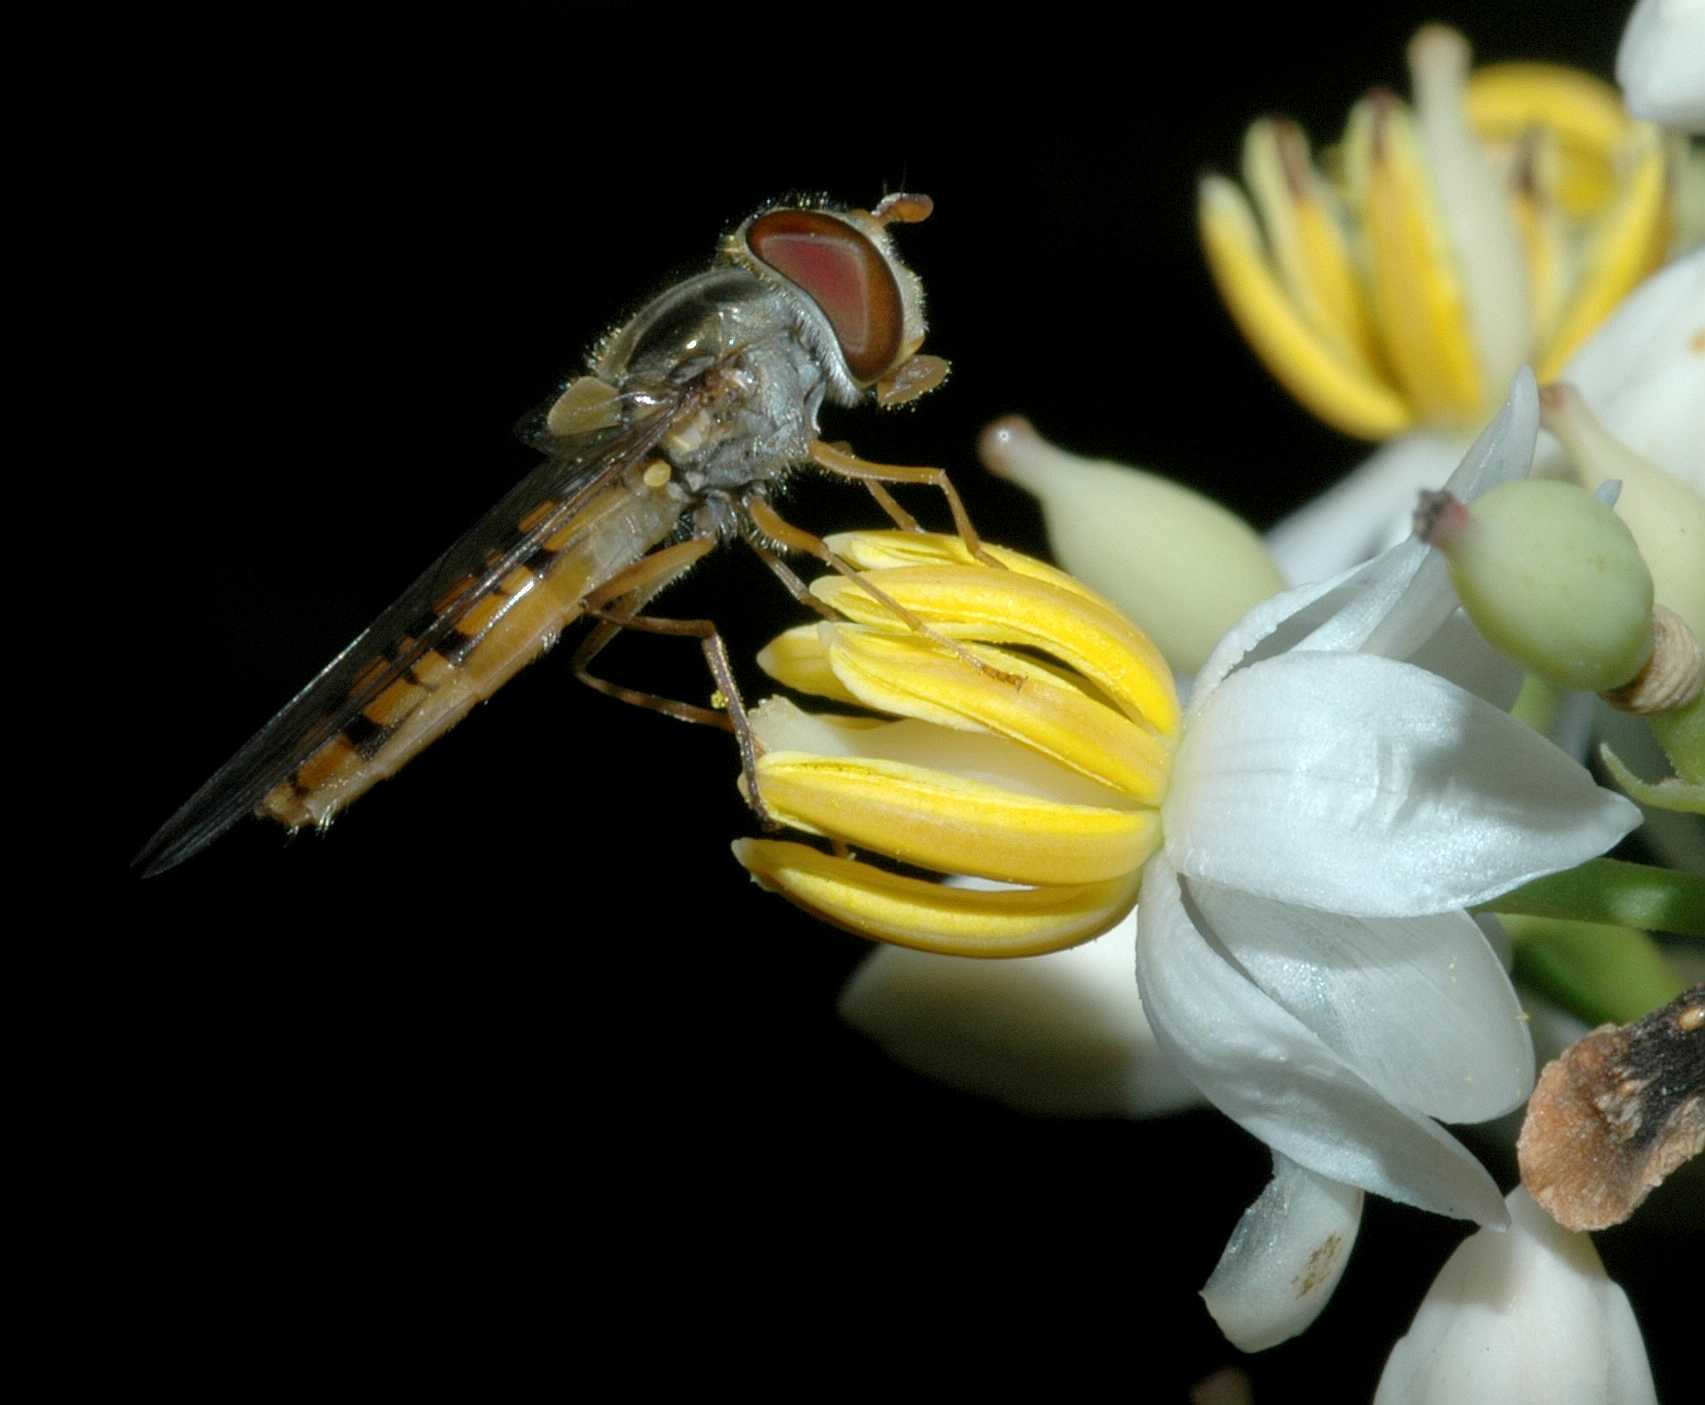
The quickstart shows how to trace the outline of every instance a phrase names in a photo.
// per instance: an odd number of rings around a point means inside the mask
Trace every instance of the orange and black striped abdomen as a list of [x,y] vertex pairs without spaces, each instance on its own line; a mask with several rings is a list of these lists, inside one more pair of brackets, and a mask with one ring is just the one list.
[[[367,699],[342,727],[265,794],[256,812],[292,827],[323,824],[377,781],[393,774],[544,651],[580,613],[586,596],[672,533],[682,505],[665,491],[619,481],[596,495],[569,520],[542,539],[500,577],[485,584],[471,571],[452,583],[356,675],[347,696]],[[558,509],[547,500],[518,518],[507,541],[493,542],[487,566],[498,564]]]

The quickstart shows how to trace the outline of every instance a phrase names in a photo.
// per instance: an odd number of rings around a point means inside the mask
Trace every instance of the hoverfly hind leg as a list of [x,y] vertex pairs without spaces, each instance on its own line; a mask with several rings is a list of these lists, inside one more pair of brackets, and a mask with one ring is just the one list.
[[[698,536],[646,556],[587,596],[583,611],[600,622],[577,648],[570,664],[578,680],[607,696],[688,722],[714,726],[734,734],[740,754],[744,796],[766,830],[781,829],[761,800],[755,766],[762,749],[754,735],[734,677],[725,645],[713,621],[705,619],[684,620],[643,615],[639,612],[656,594],[691,567],[717,544],[715,536]],[[588,670],[594,658],[623,630],[699,639],[722,708],[710,708],[663,697],[595,677]]]

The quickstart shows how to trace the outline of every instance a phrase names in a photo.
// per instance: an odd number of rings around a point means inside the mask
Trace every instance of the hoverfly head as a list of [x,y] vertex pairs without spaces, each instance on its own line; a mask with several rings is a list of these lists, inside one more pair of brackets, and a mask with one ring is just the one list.
[[941,383],[949,367],[942,358],[917,354],[926,332],[920,279],[902,263],[891,246],[887,225],[917,222],[927,218],[934,206],[926,195],[893,194],[883,199],[873,212],[787,204],[764,210],[745,222],[724,241],[724,255],[782,290],[797,306],[810,344],[827,368],[836,399],[851,405],[873,388],[879,405],[892,406],[909,402]]

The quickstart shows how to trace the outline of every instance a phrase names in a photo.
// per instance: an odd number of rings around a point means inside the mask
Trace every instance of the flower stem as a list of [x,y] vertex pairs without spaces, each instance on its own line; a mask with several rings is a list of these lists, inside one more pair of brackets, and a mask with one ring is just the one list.
[[1511,709],[1511,715],[1529,726],[1541,735],[1548,735],[1563,701],[1563,692],[1534,673],[1529,672],[1524,675],[1519,694]]
[[1591,1025],[1629,1022],[1670,1001],[1686,987],[1650,936],[1633,928],[1550,918],[1505,916],[1502,923],[1514,946],[1514,975],[1523,985],[1538,990]]
[[1665,751],[1680,778],[1685,782],[1697,785],[1705,783],[1705,693],[1701,693],[1687,706],[1672,712],[1657,714],[1649,719],[1653,734]]
[[1530,882],[1474,909],[1480,911],[1599,922],[1705,938],[1705,877],[1601,857],[1566,871]]

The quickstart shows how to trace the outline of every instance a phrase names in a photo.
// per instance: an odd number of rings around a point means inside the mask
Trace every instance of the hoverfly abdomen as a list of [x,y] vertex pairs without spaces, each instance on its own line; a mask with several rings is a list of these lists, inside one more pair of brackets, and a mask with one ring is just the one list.
[[[430,612],[351,684],[350,699],[372,695],[336,733],[263,797],[259,812],[288,826],[322,825],[377,781],[387,778],[540,655],[580,616],[585,595],[672,531],[681,509],[675,500],[642,484],[637,492],[625,482],[611,487],[527,549],[524,559],[486,587],[470,574],[453,583]],[[522,540],[548,520],[558,505],[546,501],[520,521]],[[423,637],[435,640],[431,648],[419,647]]]

